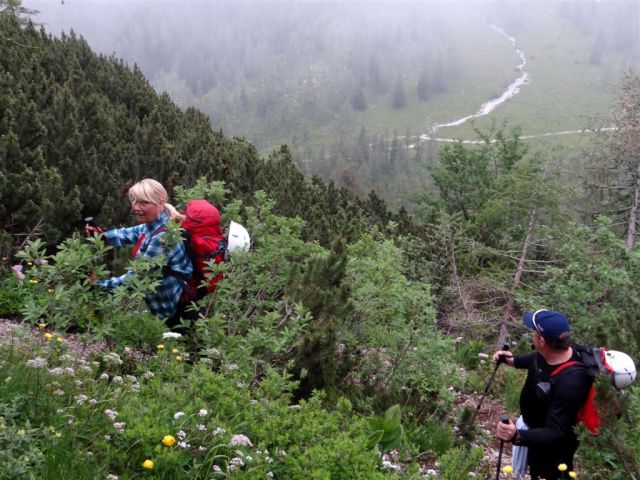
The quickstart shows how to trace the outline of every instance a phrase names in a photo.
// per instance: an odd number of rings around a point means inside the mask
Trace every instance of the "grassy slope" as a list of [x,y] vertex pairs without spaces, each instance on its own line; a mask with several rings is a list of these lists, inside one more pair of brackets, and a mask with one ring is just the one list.
[[[591,65],[588,60],[592,39],[582,35],[570,25],[556,17],[537,18],[516,40],[527,58],[526,70],[529,74],[530,84],[522,88],[520,94],[496,109],[492,115],[474,120],[474,125],[486,129],[494,119],[505,120],[511,125],[520,125],[524,135],[534,135],[549,132],[581,129],[588,125],[589,118],[608,113],[615,90],[615,82],[620,79],[623,70],[621,56],[609,53],[606,65],[598,66]],[[439,135],[457,138],[473,138],[473,132],[471,124],[459,127],[442,129]],[[561,143],[574,143],[575,136],[558,137]],[[537,36],[544,28],[548,33],[542,42]]]

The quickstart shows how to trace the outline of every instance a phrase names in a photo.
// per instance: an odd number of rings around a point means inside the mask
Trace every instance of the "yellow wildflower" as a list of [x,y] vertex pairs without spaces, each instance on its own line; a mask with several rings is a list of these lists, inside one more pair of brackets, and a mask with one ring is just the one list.
[[61,343],[65,340],[61,337],[57,337],[56,340],[59,343]]
[[566,464],[562,463],[558,465],[558,470],[562,472],[566,471],[568,468]]
[[47,324],[45,323],[39,323],[38,326],[40,330],[44,330],[46,328]]
[[513,467],[509,465],[502,467],[502,469],[503,473],[508,475],[509,474],[513,473]]
[[48,288],[48,292],[49,294],[53,294],[55,290],[50,288],[49,290]]
[[568,474],[570,478],[577,478],[578,475],[577,474],[575,471],[570,471]]
[[29,261],[28,263],[27,261],[27,266],[32,266],[33,264],[33,263]]
[[153,469],[154,465],[154,463],[152,460],[148,459],[147,459],[142,463],[142,467],[146,469]]
[[179,349],[175,348],[173,348],[172,351],[172,353],[179,353]]
[[52,339],[53,337],[54,336],[50,333],[48,332],[43,335],[46,341],[48,341]]
[[25,437],[26,433],[26,430],[24,429],[20,429],[17,431],[17,435],[20,437]]
[[176,438],[171,435],[166,435],[162,437],[162,442],[165,446],[170,447],[176,442]]
[[158,344],[157,347],[158,350],[161,350],[165,348],[166,347],[162,344]]
[[35,279],[31,279],[30,282],[31,285],[39,283],[37,282],[39,281]]
[[174,358],[178,361],[182,361],[183,359],[184,358],[180,355],[178,355]]

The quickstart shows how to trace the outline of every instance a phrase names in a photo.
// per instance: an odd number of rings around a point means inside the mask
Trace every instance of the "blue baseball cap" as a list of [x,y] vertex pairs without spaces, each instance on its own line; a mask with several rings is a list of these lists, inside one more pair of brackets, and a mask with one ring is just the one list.
[[552,340],[559,339],[563,333],[570,333],[571,331],[568,320],[564,315],[556,311],[542,309],[534,312],[528,311],[523,315],[523,323],[529,328],[535,330],[543,337],[548,340]]

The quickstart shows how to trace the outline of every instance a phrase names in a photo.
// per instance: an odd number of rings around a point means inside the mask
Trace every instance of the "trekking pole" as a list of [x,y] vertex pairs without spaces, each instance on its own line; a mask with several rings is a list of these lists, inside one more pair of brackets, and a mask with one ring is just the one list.
[[[469,423],[469,430],[474,425],[477,414],[481,407],[485,397],[488,393],[497,371],[500,365],[506,361],[503,355],[501,355],[496,362],[494,369],[485,387],[484,392],[479,401],[471,419]],[[509,351],[509,346],[506,342],[502,346],[501,350],[505,351]]]
[[[497,464],[495,480],[499,480],[502,456],[503,452],[504,442],[503,440],[500,440],[500,444]],[[509,424],[509,417],[506,415],[502,415],[501,418],[501,422],[504,424]]]

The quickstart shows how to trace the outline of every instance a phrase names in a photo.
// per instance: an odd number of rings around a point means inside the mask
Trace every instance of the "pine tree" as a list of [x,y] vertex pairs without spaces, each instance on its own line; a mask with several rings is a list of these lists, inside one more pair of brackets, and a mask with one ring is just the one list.
[[405,107],[406,103],[403,78],[400,74],[396,81],[393,96],[392,103],[393,109],[401,109]]
[[429,99],[430,95],[428,79],[426,68],[423,68],[417,86],[417,95],[418,99],[422,101],[426,101]]

